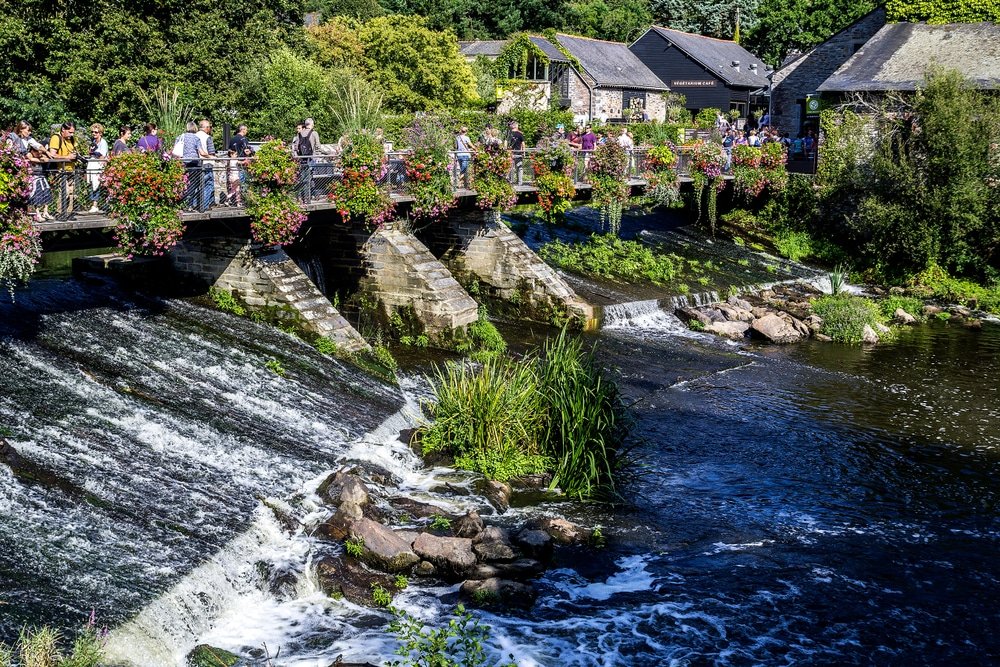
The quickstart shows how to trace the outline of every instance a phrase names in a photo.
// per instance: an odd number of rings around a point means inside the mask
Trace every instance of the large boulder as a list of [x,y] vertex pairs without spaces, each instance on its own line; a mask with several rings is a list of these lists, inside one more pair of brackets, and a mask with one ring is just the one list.
[[509,510],[512,491],[511,485],[502,482],[491,480],[483,480],[477,488],[480,492],[493,507],[501,514]]
[[460,590],[461,594],[478,604],[483,605],[498,603],[529,608],[534,602],[536,594],[531,586],[518,582],[497,578],[491,578],[484,580],[468,580],[463,583]]
[[905,325],[912,325],[917,322],[916,318],[900,307],[895,310],[894,315],[894,319],[899,323]]
[[746,311],[751,311],[753,306],[750,302],[735,295],[728,297],[726,303],[730,305]]
[[804,319],[803,322],[810,330],[814,334],[819,334],[822,330],[823,322],[823,318],[815,314],[811,314]]
[[728,319],[722,311],[722,310],[716,307],[704,307],[700,311],[709,318],[713,322],[724,322]]
[[589,532],[577,525],[563,518],[545,518],[538,522],[537,527],[548,534],[552,539],[561,544],[573,544],[587,540],[589,536]]
[[923,306],[922,310],[922,314],[927,317],[934,316],[942,312],[943,312],[943,308],[933,305],[928,304]]
[[319,485],[316,492],[319,497],[329,504],[338,507],[345,502],[350,502],[362,507],[369,503],[369,496],[367,488],[358,476],[343,472],[336,472],[331,475]]
[[755,320],[751,325],[751,335],[774,343],[781,344],[798,342],[804,336],[789,322],[772,312]]
[[407,570],[420,561],[408,542],[402,537],[383,525],[366,518],[362,518],[351,525],[350,534],[352,538],[363,542],[363,554],[362,559],[371,566],[389,572],[399,572]]
[[474,541],[473,550],[481,560],[489,562],[513,560],[516,555],[507,533],[504,529],[493,526],[488,526],[482,532]]
[[545,570],[545,566],[538,560],[522,558],[508,563],[497,562],[478,564],[469,577],[473,579],[487,579],[497,577],[509,579],[524,580],[534,578],[541,575]]
[[315,531],[319,535],[337,541],[342,541],[347,537],[353,524],[357,521],[363,518],[363,509],[355,503],[351,502],[345,502],[339,506],[334,515],[319,525]]
[[692,307],[685,306],[675,309],[674,313],[683,323],[688,324],[693,320],[699,321],[702,325],[709,325],[713,320],[709,316],[697,309]]
[[518,547],[529,557],[535,559],[545,561],[551,557],[553,548],[552,537],[546,532],[542,530],[528,528],[521,531],[515,535],[514,540]]
[[810,328],[803,322],[789,313],[783,313],[778,315],[792,326],[802,337],[807,338],[811,332]]
[[736,339],[742,339],[750,327],[750,323],[743,321],[728,321],[724,322],[713,322],[704,328],[705,331],[729,338]]
[[877,333],[875,331],[871,326],[866,324],[864,327],[862,334],[862,342],[868,344],[875,344],[879,342],[879,338]]
[[429,518],[445,514],[445,510],[440,507],[402,496],[388,498],[388,504],[395,510],[412,518]]
[[413,550],[422,558],[430,562],[443,574],[463,578],[476,566],[477,558],[473,550],[472,540],[468,538],[440,537],[427,533],[421,533],[413,544]]
[[319,587],[327,596],[342,597],[356,604],[371,607],[376,606],[372,598],[372,587],[379,586],[390,593],[395,591],[393,578],[386,574],[370,570],[354,559],[332,556],[325,556],[316,563],[316,577]]
[[472,510],[465,515],[459,518],[452,523],[452,531],[455,536],[474,539],[482,533],[484,529],[484,524],[478,513]]
[[749,307],[745,309],[744,308],[726,303],[727,304],[718,304],[717,307],[721,311],[728,321],[741,322],[749,322],[754,319]]

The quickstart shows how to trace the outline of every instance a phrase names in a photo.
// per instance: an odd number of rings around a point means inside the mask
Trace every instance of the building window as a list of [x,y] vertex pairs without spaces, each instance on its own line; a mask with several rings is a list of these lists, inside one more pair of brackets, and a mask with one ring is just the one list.
[[[548,63],[544,61],[536,56],[531,56],[528,61],[525,69],[524,76],[524,80],[548,81]],[[509,71],[509,78],[514,79],[521,78],[521,74],[515,65],[512,65]]]

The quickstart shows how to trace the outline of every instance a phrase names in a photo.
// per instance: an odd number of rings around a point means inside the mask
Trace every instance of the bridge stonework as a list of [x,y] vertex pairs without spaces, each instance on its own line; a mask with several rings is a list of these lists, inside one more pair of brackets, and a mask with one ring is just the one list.
[[306,331],[330,338],[344,351],[353,352],[369,349],[369,345],[340,314],[292,259],[279,247],[261,253],[254,251],[248,241],[234,238],[210,238],[183,241],[169,254],[173,269],[186,278],[232,292],[252,309],[269,309],[278,316],[293,320]]
[[446,268],[414,235],[389,223],[374,232],[359,249],[366,275],[360,281],[360,288],[379,299],[388,316],[393,310],[411,308],[431,340],[448,340],[456,330],[463,330],[478,319],[478,305]]

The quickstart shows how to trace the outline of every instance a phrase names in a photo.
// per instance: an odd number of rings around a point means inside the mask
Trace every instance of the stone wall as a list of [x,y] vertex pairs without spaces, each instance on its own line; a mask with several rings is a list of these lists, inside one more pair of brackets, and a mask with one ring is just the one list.
[[611,118],[616,119],[622,118],[623,114],[623,94],[621,89],[598,89],[594,91],[595,102],[594,105],[594,117],[605,121]]
[[439,228],[425,230],[422,234],[427,235],[429,245],[450,267],[456,274],[477,280],[494,296],[520,305],[523,314],[545,321],[567,317],[580,320],[587,329],[596,325],[594,308],[578,296],[562,278],[491,212],[472,211],[464,214],[454,214]]
[[570,68],[566,75],[569,77],[569,95],[571,103],[570,109],[576,119],[585,118],[590,121],[590,111],[591,93],[587,86],[579,74],[575,69]]
[[654,121],[664,122],[666,118],[667,103],[666,105],[665,93],[647,92],[646,97],[645,110],[649,120]]
[[869,40],[886,22],[885,7],[879,7],[829,39],[773,73],[771,99],[773,124],[794,138],[800,130],[802,118],[798,100],[804,100],[807,94],[815,93],[818,87],[842,65],[858,48]]
[[269,309],[278,316],[293,320],[305,330],[329,338],[350,353],[370,347],[340,314],[291,258],[279,248],[262,253],[255,252],[247,240],[228,238],[210,238],[181,242],[170,254],[171,265],[176,273],[205,287],[216,287],[231,292],[251,308]]
[[431,340],[447,340],[456,329],[462,329],[478,319],[478,305],[455,279],[449,271],[414,235],[388,224],[373,233],[360,250],[366,273],[360,284],[360,289],[377,297],[387,311],[412,307],[417,318]]

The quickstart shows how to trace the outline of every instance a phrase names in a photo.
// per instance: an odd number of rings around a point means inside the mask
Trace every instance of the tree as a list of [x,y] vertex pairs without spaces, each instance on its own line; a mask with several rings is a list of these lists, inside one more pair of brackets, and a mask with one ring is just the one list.
[[940,0],[890,0],[886,3],[887,17],[890,21],[928,22],[933,24],[956,23],[971,23],[989,21],[1000,24],[1000,3],[996,0],[951,0],[947,2]]
[[564,30],[585,36],[614,41],[629,42],[638,37],[652,22],[648,0],[577,0],[566,5],[566,20],[564,26]]
[[742,31],[756,24],[760,0],[651,0],[651,10],[654,22],[667,27],[728,40],[734,36],[738,16]]
[[357,68],[362,65],[364,48],[358,34],[360,23],[351,19],[336,17],[320,25],[307,28],[306,33],[307,40],[311,48],[311,54],[314,60],[323,67],[352,67]]
[[[873,0],[762,0],[756,14],[755,24],[747,31],[745,46],[767,62],[778,67],[792,49],[805,50],[824,41],[837,32],[872,10],[877,5]],[[750,25],[742,20],[742,29]]]
[[387,16],[373,19],[360,26],[358,36],[364,47],[364,63],[372,81],[384,90],[387,108],[397,111],[460,108],[477,99],[476,81],[470,66],[459,53],[454,34],[449,31],[440,32],[428,29],[426,19],[414,16]]

